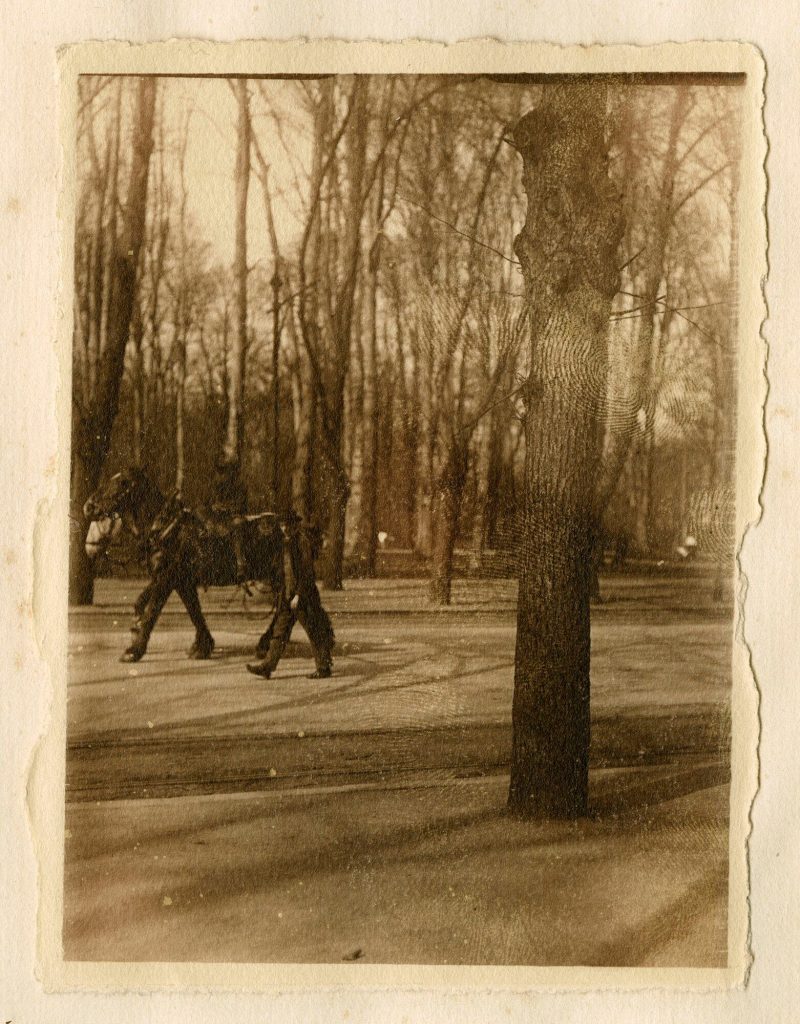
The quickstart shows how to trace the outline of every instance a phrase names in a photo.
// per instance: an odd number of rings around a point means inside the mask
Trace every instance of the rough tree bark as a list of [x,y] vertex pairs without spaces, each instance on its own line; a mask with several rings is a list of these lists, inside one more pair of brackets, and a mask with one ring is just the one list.
[[90,604],[93,597],[93,574],[83,546],[87,528],[82,509],[87,497],[97,486],[110,445],[112,428],[117,414],[125,354],[136,295],[137,271],[144,232],[148,174],[153,141],[153,126],[156,86],[155,78],[140,78],[138,85],[136,111],[133,127],[130,177],[120,232],[114,239],[109,257],[108,293],[104,343],[97,356],[96,373],[89,406],[73,398],[71,481],[71,514],[69,600],[71,604]]
[[522,538],[513,707],[513,741],[509,807],[520,816],[577,818],[588,811],[590,593],[593,484],[599,454],[597,418],[606,384],[608,318],[618,285],[617,250],[621,234],[621,201],[609,178],[606,130],[607,85],[595,81],[546,88],[540,105],[520,120],[511,137],[523,160],[523,180],[528,199],[527,220],[514,244],[525,278],[529,304],[531,337],[530,372],[526,389],[526,503]]

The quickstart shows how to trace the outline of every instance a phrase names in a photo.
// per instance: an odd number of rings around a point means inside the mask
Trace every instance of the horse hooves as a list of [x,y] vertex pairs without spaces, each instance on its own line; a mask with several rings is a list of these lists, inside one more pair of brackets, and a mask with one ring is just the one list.
[[200,645],[196,643],[192,644],[187,653],[189,658],[195,660],[206,660],[210,658],[214,649],[214,641],[212,640],[208,643]]
[[312,679],[324,679],[332,677],[332,669],[327,668],[325,669],[317,669],[312,673],[307,676],[307,678]]
[[120,659],[121,662],[128,663],[138,662],[143,656],[145,652],[142,650],[138,650],[134,648],[128,648],[123,654]]

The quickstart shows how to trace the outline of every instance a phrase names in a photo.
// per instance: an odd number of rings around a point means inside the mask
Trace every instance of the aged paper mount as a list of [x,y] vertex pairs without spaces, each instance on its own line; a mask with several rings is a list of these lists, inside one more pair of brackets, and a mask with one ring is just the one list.
[[[283,991],[337,987],[448,988],[527,990],[672,988],[710,990],[742,984],[749,964],[747,843],[750,807],[757,788],[757,693],[742,632],[743,607],[739,603],[733,648],[729,891],[727,968],[626,968],[457,966],[352,964],[128,963],[64,961],[61,950],[66,719],[66,541],[69,477],[71,310],[75,189],[72,164],[65,158],[60,207],[63,252],[59,354],[62,385],[58,393],[60,441],[57,496],[48,526],[63,537],[54,573],[37,578],[35,601],[38,634],[51,671],[53,702],[48,730],[37,753],[29,785],[29,807],[40,863],[40,961],[42,978],[47,990],[197,990]],[[763,215],[765,142],[762,127],[764,65],[755,49],[730,43],[668,45],[650,48],[620,47],[564,48],[472,41],[448,47],[431,44],[266,43],[214,44],[184,41],[133,47],[123,43],[86,44],[65,49],[61,54],[63,147],[68,156],[74,144],[77,76],[86,74],[206,76],[321,73],[534,73],[543,74],[717,73],[745,75],[741,175],[736,506],[738,539],[758,517],[765,453],[761,414],[764,395],[763,350],[759,332],[765,315],[761,284],[766,271],[766,233]],[[745,598],[741,580],[737,585],[737,602]]]

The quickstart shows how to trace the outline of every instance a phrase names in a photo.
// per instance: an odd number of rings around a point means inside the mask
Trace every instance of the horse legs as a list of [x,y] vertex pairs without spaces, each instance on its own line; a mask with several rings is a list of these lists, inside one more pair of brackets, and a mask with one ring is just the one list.
[[124,662],[136,662],[140,660],[146,651],[149,638],[160,614],[169,596],[174,588],[174,581],[170,578],[159,580],[154,580],[143,592],[134,605],[136,616],[132,630],[133,639],[131,644],[125,651],[120,660]]
[[181,583],[176,588],[178,594],[183,602],[195,628],[195,639],[187,653],[190,658],[200,660],[209,659],[214,648],[214,640],[209,630],[203,614],[195,584]]

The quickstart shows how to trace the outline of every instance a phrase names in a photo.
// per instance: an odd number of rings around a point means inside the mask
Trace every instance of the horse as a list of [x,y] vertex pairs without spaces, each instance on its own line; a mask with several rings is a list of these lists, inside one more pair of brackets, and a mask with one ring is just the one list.
[[[198,595],[198,587],[234,585],[237,581],[236,553],[230,535],[222,528],[211,529],[198,515],[183,505],[178,494],[166,498],[141,468],[132,466],[112,476],[105,487],[98,490],[87,499],[83,511],[90,523],[85,542],[86,554],[92,559],[104,555],[123,529],[129,530],[141,543],[152,580],[135,600],[131,643],[120,658],[124,662],[138,662],[146,652],[149,639],[167,599],[174,590],[181,599],[195,628],[195,638],[187,653],[192,659],[209,659],[214,649],[214,640],[203,614]],[[248,579],[264,582],[274,594],[280,585],[284,542],[277,516],[272,513],[245,516],[243,536]],[[269,647],[272,631],[268,628],[258,641],[255,652],[262,658]]]

